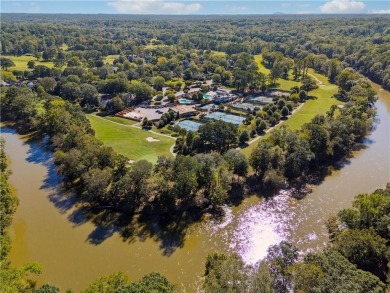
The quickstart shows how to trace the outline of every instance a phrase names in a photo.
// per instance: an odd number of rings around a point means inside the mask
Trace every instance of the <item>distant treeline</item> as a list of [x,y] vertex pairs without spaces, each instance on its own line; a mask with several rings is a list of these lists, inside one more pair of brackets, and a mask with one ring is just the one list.
[[[155,50],[165,51],[155,47],[144,47],[149,44],[173,46],[175,50],[190,49],[225,51],[228,55],[244,52],[258,54],[265,50],[277,51],[294,59],[310,62],[312,67],[325,73],[332,81],[336,68],[352,67],[373,80],[383,85],[385,89],[390,89],[390,28],[387,16],[276,16],[192,16],[180,17],[148,16],[90,15],[86,16],[68,15],[33,15],[3,14],[2,18],[1,37],[1,53],[14,55],[48,53],[54,47],[67,43],[70,51],[76,54],[96,51],[103,56],[117,54],[129,55],[134,54],[142,54]],[[325,63],[327,58],[332,60]]]

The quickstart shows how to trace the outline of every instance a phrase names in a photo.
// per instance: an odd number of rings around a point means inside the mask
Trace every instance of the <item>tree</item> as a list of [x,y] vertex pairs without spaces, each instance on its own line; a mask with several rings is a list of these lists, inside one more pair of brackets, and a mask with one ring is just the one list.
[[23,126],[20,130],[28,130],[32,129],[37,126],[38,122],[37,111],[37,96],[33,91],[28,88],[24,87],[13,87],[8,88],[4,96],[1,101],[1,108],[0,106],[1,113],[5,119],[19,123],[19,126]]
[[255,171],[257,175],[261,177],[265,175],[264,174],[268,169],[270,164],[271,156],[270,151],[273,145],[267,140],[260,140],[260,141],[257,146],[252,152],[250,156],[249,161],[251,166]]
[[309,143],[310,149],[314,155],[313,162],[315,164],[321,164],[327,161],[329,155],[331,151],[329,135],[328,131],[321,125],[314,123],[314,117],[312,121],[313,122],[303,125],[303,137],[305,137]]
[[152,85],[158,90],[162,90],[162,86],[163,87],[165,83],[165,79],[161,76],[157,76],[152,78]]
[[299,93],[299,99],[302,103],[303,102],[307,99],[307,94],[305,90],[301,90]]
[[216,120],[218,121],[205,123],[199,128],[199,132],[201,141],[207,147],[212,150],[216,150],[222,153],[226,152],[232,144],[237,144],[237,139],[238,127],[233,124],[225,122],[221,120]]
[[318,288],[324,280],[324,273],[318,265],[310,263],[296,263],[289,268],[292,274],[292,281],[294,292],[301,292],[314,293],[318,292]]
[[129,277],[122,272],[118,272],[120,273],[116,273],[106,276],[102,277],[97,280],[90,285],[88,287],[86,290],[82,291],[82,293],[93,293],[97,292],[104,293],[113,293],[118,292],[120,288],[130,283]]
[[289,115],[290,114],[289,109],[285,106],[284,106],[281,111],[282,116],[285,117]]
[[152,97],[152,88],[147,84],[143,82],[139,82],[135,81],[129,85],[129,89],[128,89],[131,94],[135,94],[135,98],[137,102],[147,101],[151,99]]
[[35,61],[33,60],[29,60],[27,63],[27,65],[29,69],[33,69],[35,66]]
[[2,69],[7,70],[8,70],[9,67],[14,67],[15,65],[15,63],[9,58],[4,57],[0,57],[0,65]]
[[174,181],[175,185],[174,184],[175,193],[177,198],[186,199],[191,198],[194,193],[197,189],[198,185],[197,178],[196,174],[197,174],[198,165],[193,157],[182,156],[178,156],[175,161],[173,170],[175,175]]
[[60,94],[62,98],[66,99],[67,100],[74,101],[79,98],[80,98],[80,87],[77,83],[73,82],[67,82],[61,86]]
[[293,246],[292,244],[285,241],[283,241],[278,245],[274,245],[268,248],[267,253],[267,257],[266,259],[269,265],[271,273],[274,279],[273,285],[274,289],[278,292],[287,292],[290,288],[291,277],[291,273],[288,269],[297,261],[298,255],[298,249]]
[[242,131],[240,135],[239,140],[241,144],[244,144],[249,141],[250,138],[248,133],[245,129],[244,131]]
[[249,292],[252,293],[273,293],[275,292],[273,288],[273,280],[271,272],[269,267],[266,261],[262,260],[258,265],[257,268],[251,277],[250,288]]
[[109,113],[113,113],[111,114],[117,113],[125,109],[125,106],[123,101],[118,95],[107,102],[106,107]]
[[323,273],[323,277],[321,282],[315,287],[311,289],[317,292],[368,292],[379,293],[384,292],[385,286],[378,278],[370,273],[358,269],[337,251],[330,249],[318,254],[308,254],[305,258],[305,264],[312,264],[320,268]]
[[315,80],[309,76],[308,76],[301,80],[302,86],[301,85],[300,89],[305,91],[308,92],[318,88],[318,85],[317,85]]
[[42,57],[45,61],[49,61],[57,59],[57,55],[58,55],[57,49],[53,46],[53,47],[48,48],[42,53]]
[[32,293],[58,293],[59,291],[60,290],[56,287],[48,284],[45,284],[43,285],[39,288],[33,291],[35,292]]
[[390,184],[388,183],[385,189],[379,189],[370,194],[361,194],[356,197],[352,205],[354,207],[340,211],[339,216],[341,221],[351,229],[372,229],[380,236],[385,239],[390,240],[390,227],[389,225],[390,221],[389,217],[390,205]]
[[38,83],[44,88],[46,92],[51,93],[53,93],[57,84],[56,80],[52,77],[46,77],[42,78],[38,78]]
[[245,155],[238,150],[234,149],[229,149],[223,156],[227,163],[231,171],[239,176],[246,176],[247,174],[249,165]]
[[358,268],[370,272],[375,275],[383,281],[385,281],[389,269],[387,265],[390,261],[389,249],[387,246],[387,241],[368,229],[360,230],[348,229],[337,236],[337,237],[332,247],[339,252]]
[[256,130],[258,134],[262,134],[267,127],[267,123],[262,119],[261,118],[257,118],[256,121]]
[[248,281],[248,277],[246,273],[244,265],[241,259],[236,255],[229,255],[218,253],[213,253],[208,255],[206,259],[205,270],[205,277],[203,287],[206,293],[225,292],[229,293],[240,292],[246,292],[249,286]]
[[84,83],[80,85],[80,97],[82,98],[81,105],[85,105],[96,106],[96,107],[100,105],[100,99],[99,94],[96,88],[92,85],[85,83]]
[[111,94],[115,94],[127,92],[129,90],[129,86],[127,80],[127,79],[118,77],[120,78],[114,78],[108,79],[101,84],[100,90],[102,93]]

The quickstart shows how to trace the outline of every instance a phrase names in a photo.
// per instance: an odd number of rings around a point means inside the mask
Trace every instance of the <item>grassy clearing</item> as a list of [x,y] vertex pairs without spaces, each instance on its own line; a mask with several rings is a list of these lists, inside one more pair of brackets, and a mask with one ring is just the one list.
[[14,56],[6,55],[1,56],[12,60],[15,64],[15,66],[13,67],[8,68],[9,71],[16,70],[30,70],[27,65],[28,61],[33,60],[35,63],[35,65],[43,65],[53,69],[54,65],[54,62],[48,61],[37,61],[35,57],[31,55]]
[[[280,78],[280,79],[277,80],[277,86],[276,88],[281,90],[290,91],[291,88],[295,86],[299,86],[302,84],[301,83],[296,81],[290,80],[285,80]],[[254,60],[258,67],[258,71],[266,75],[267,75],[270,73],[270,69],[266,68],[262,62],[263,61],[262,56],[263,55],[254,55]],[[290,72],[289,75],[290,79],[292,76],[292,72]]]
[[[320,114],[324,114],[330,109],[331,105],[339,105],[343,103],[331,97],[337,92],[338,89],[336,85],[330,84],[326,77],[322,75],[318,74],[313,71],[309,72],[318,78],[324,85],[313,91],[309,92],[309,95],[317,97],[317,99],[310,100],[306,101],[304,105],[287,120],[277,126],[276,128],[280,127],[281,125],[285,125],[291,129],[296,130],[300,129],[302,125],[310,121],[315,115]],[[249,156],[258,143],[256,142],[241,150],[247,156]],[[264,136],[264,138],[268,136],[270,132]]]
[[63,43],[60,48],[64,51],[67,51],[69,47],[67,44]]
[[256,64],[257,64],[259,72],[264,73],[262,74],[268,75],[270,73],[270,69],[267,68],[263,65],[262,60],[263,62],[262,55],[254,55],[254,59]]
[[111,65],[112,65],[114,60],[120,56],[118,55],[107,55],[109,56],[105,56],[103,59],[104,64],[108,64],[107,63]]
[[277,80],[277,85],[276,89],[279,89],[285,91],[290,91],[292,87],[298,86],[299,87],[301,86],[301,82],[296,81],[292,80],[285,80],[280,78],[280,79]]
[[212,55],[218,57],[225,57],[228,55],[224,52],[223,52],[211,50]]
[[[155,163],[159,155],[164,155],[171,158],[170,148],[174,142],[174,140],[166,137],[154,134],[150,132],[129,126],[116,124],[91,114],[90,113],[87,117],[91,123],[92,127],[95,131],[96,138],[102,141],[106,145],[112,147],[117,152],[132,160],[146,160]],[[148,142],[145,138],[151,137],[160,140],[157,142]]]

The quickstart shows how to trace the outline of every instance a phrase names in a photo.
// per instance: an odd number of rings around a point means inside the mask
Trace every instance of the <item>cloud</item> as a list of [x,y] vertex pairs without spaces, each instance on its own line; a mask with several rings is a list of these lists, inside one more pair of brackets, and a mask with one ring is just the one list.
[[283,2],[285,3],[281,3],[281,7],[286,8],[291,7],[291,5],[293,4],[289,3]]
[[296,7],[301,8],[305,8],[313,6],[311,5],[313,4],[306,3],[304,4],[297,4]]
[[190,14],[200,10],[202,7],[199,3],[189,4],[182,3],[178,2],[166,2],[162,0],[145,0],[141,1],[133,0],[117,0],[119,1],[108,2],[108,5],[116,9],[119,13],[144,14]]
[[384,10],[386,9],[381,9],[383,10],[371,10],[370,13],[375,14],[390,14],[390,9]]
[[246,6],[238,6],[230,5],[226,5],[225,8],[230,11],[234,11],[238,12],[239,11],[244,11],[250,9]]
[[365,7],[365,6],[364,2],[357,1],[353,0],[331,0],[333,1],[326,2],[324,5],[320,6],[321,11],[325,13],[354,13],[361,12]]

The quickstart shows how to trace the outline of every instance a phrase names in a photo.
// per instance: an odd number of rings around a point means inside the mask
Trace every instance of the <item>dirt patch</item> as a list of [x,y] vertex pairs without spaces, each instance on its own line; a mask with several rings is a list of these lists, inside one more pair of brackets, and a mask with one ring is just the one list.
[[145,139],[149,142],[158,142],[161,140],[157,139],[156,139],[152,137],[148,137]]

